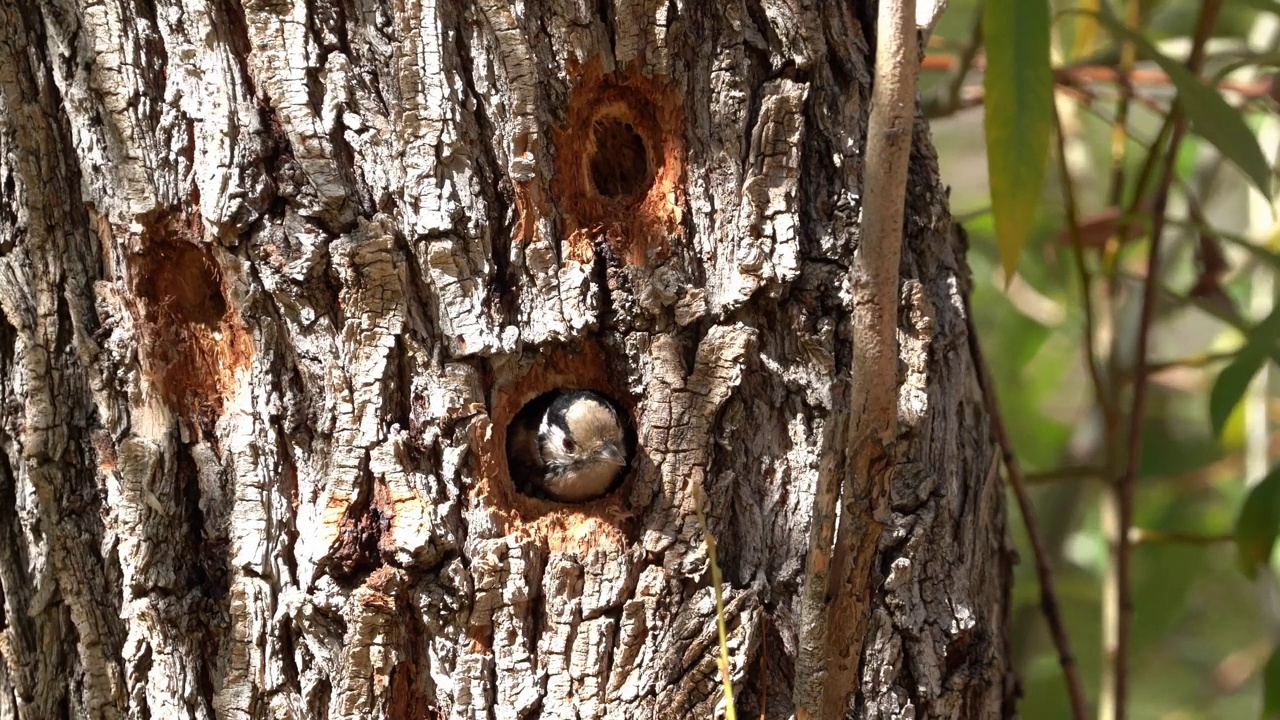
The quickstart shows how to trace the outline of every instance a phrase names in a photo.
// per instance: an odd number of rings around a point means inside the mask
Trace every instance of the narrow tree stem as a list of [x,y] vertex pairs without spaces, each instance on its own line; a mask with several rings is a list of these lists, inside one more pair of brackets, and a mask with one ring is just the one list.
[[[1144,410],[1150,372],[1147,362],[1150,334],[1159,287],[1160,250],[1170,192],[1175,172],[1177,152],[1186,131],[1186,122],[1180,101],[1171,111],[1173,126],[1168,147],[1165,152],[1160,183],[1154,204],[1152,232],[1137,340],[1135,384],[1128,433],[1128,448],[1124,473],[1116,482],[1118,531],[1115,538],[1117,596],[1114,611],[1118,625],[1115,639],[1113,717],[1122,720],[1126,717],[1128,692],[1128,668],[1132,613],[1131,564],[1132,544],[1129,535],[1134,513],[1134,487],[1142,454]],[[1207,0],[1203,3],[1187,67],[1194,73],[1199,73],[1204,57],[1204,46],[1216,22],[1222,0]]]
[[[825,616],[802,630],[801,653],[812,652],[814,639],[825,635],[823,655],[797,658],[796,715],[799,720],[842,718],[855,686],[869,610],[857,605],[870,597],[875,580],[872,568],[881,528],[877,514],[885,509],[894,465],[893,445],[897,434],[898,384],[884,380],[898,377],[897,319],[900,263],[907,176],[916,122],[919,61],[915,0],[880,0],[877,21],[876,61],[862,187],[863,194],[862,235],[848,279],[852,301],[852,383],[847,448],[842,483],[840,521],[828,564],[826,537],[822,535],[834,520],[834,501],[830,510],[817,504],[836,500],[834,488],[819,487],[815,503],[814,528],[806,570],[807,583],[828,570]],[[816,679],[825,674],[820,692],[814,693]]]
[[1002,460],[1029,537],[1035,568],[1040,586],[1041,608],[1057,651],[1071,706],[1072,720],[1087,720],[1088,707],[1069,636],[1066,630],[1056,592],[1052,566],[1043,540],[1034,506],[1029,496],[1026,483],[1010,441],[1000,412],[993,379],[980,347],[971,311],[966,300],[966,315],[971,353],[978,372],[993,431],[1002,454]]
[[724,696],[726,720],[736,720],[736,712],[727,639],[728,634],[723,599],[722,576],[718,560],[717,544],[707,522],[704,510],[705,494],[701,485],[694,485],[695,513],[704,538],[714,592],[716,608],[719,655],[718,662]]

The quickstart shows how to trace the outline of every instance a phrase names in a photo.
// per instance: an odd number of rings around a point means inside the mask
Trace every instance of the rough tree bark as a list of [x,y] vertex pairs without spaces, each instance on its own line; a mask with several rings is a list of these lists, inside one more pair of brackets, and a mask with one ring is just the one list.
[[[692,503],[700,483],[722,555],[733,677],[744,716],[788,717],[808,523],[819,463],[841,470],[849,355],[848,299],[840,292],[857,240],[874,3],[815,0],[602,0],[598,2],[475,0],[4,0],[0,8],[0,718],[705,718],[719,712],[713,593]],[[868,513],[884,526],[877,545],[859,550],[877,593],[853,602],[867,630],[849,717],[1011,718],[1013,689],[1004,637],[1010,572],[998,461],[967,343],[962,301],[969,280],[924,122],[917,121],[902,260],[899,377],[900,427],[893,493]],[[624,484],[602,500],[571,507],[526,496],[506,472],[505,425],[526,401],[556,386],[591,387],[614,396],[634,418],[640,449]]]

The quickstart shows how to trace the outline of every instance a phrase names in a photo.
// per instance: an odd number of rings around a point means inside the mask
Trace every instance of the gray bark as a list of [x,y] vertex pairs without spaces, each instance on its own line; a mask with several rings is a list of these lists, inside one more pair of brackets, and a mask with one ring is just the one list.
[[[844,276],[857,245],[873,19],[863,2],[753,0],[669,1],[260,0],[6,0],[0,13],[0,718],[705,718],[721,712],[713,593],[692,502],[701,483],[724,572],[732,676],[743,716],[788,717],[807,531],[819,464],[840,472],[851,338]],[[1006,627],[1010,573],[1001,482],[962,314],[968,276],[924,122],[918,121],[908,194],[899,330],[900,382],[898,457],[891,497],[868,513],[884,526],[878,544],[855,552],[877,592],[854,603],[867,633],[849,717],[1012,718]],[[561,505],[522,495],[506,471],[505,426],[526,400],[559,385],[607,391],[633,414],[640,450],[622,487],[587,505]]]

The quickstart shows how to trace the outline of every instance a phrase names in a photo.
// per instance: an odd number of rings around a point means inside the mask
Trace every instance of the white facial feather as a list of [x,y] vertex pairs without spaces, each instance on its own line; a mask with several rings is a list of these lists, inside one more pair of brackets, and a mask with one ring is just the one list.
[[590,499],[605,493],[626,464],[620,457],[625,440],[617,415],[611,406],[597,399],[587,397],[576,400],[562,411],[557,422],[551,418],[556,417],[550,409],[539,424],[539,451],[546,471],[539,483],[549,495],[563,502],[576,502]]

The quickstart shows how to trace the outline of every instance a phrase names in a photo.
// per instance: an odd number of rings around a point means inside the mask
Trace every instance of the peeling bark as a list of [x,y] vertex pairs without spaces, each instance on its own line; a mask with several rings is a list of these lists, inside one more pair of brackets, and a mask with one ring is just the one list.
[[[873,20],[865,3],[608,0],[598,3],[386,0],[158,0],[153,3],[40,0],[0,8],[0,718],[706,718],[721,712],[714,597],[692,502],[700,484],[722,559],[734,691],[744,716],[788,717],[806,547],[818,471],[844,473],[850,363],[846,273],[858,242]],[[889,497],[863,504],[882,531],[856,549],[854,571],[876,591],[850,603],[865,640],[848,717],[1011,718],[1013,689],[1005,638],[1010,570],[996,451],[968,349],[962,301],[969,279],[923,119],[916,122],[901,266],[899,377],[875,380],[900,385],[896,467]],[[526,401],[562,385],[605,391],[633,416],[639,451],[619,489],[589,504],[565,505],[521,495],[504,458],[506,425]]]

